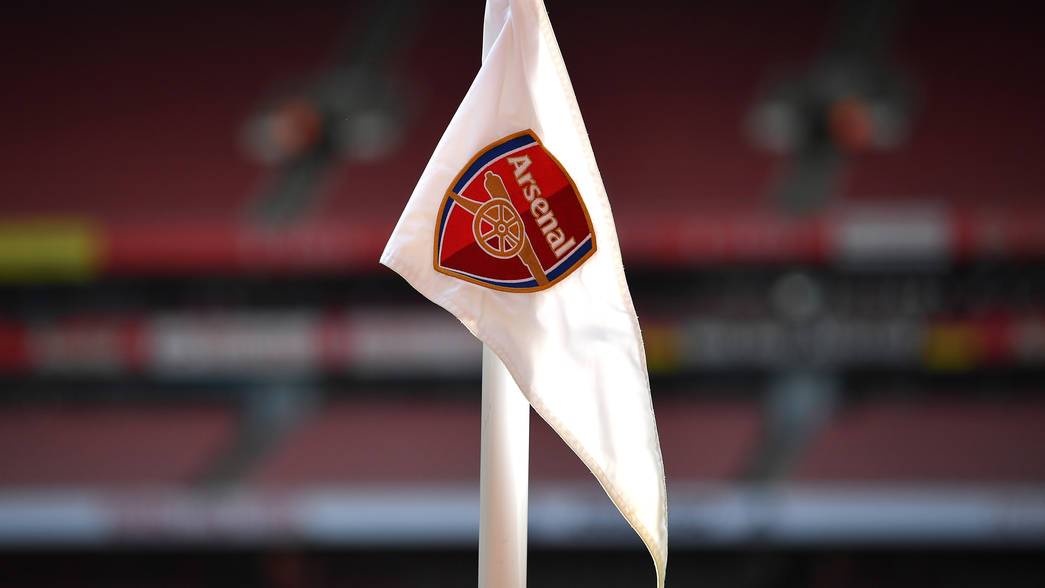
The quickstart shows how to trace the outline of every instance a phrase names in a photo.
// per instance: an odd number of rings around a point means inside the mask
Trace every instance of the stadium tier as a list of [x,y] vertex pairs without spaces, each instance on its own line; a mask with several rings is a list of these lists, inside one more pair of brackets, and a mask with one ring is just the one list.
[[[481,344],[460,324],[377,263],[389,234],[480,65],[482,2],[255,2],[246,7],[185,0],[156,7],[126,0],[22,4],[0,20],[5,89],[0,96],[0,451],[0,586],[10,562],[66,560],[61,548],[92,562],[112,556],[117,574],[137,568],[147,580],[102,585],[411,586],[468,585],[459,579],[478,538]],[[606,188],[642,332],[669,494],[673,585],[782,587],[907,586],[912,582],[884,580],[875,550],[897,549],[916,561],[947,548],[995,555],[1003,562],[982,582],[961,573],[946,585],[989,585],[1045,546],[1045,165],[1041,20],[1017,3],[889,2],[739,3],[589,3],[546,0]],[[591,475],[547,424],[532,416],[530,538],[536,557],[594,556],[574,575],[532,576],[539,586],[635,586],[650,579],[597,571],[643,550]],[[220,583],[222,563],[182,566],[178,549],[165,551],[186,575],[163,584],[153,562],[127,562],[158,546],[173,546],[225,562],[241,553],[316,552],[354,568],[339,582],[280,582],[279,571]],[[795,573],[783,563],[818,551],[843,554],[816,573]],[[445,560],[441,574],[382,582],[426,557]],[[53,584],[31,582],[32,570],[12,580],[19,585],[83,585],[54,571]],[[743,573],[718,576],[696,553]],[[366,563],[383,569],[367,577],[351,575]],[[912,585],[935,586],[928,572]]]
[[1028,483],[1045,481],[1045,430],[1041,426],[1045,404],[1036,400],[1019,402],[959,401],[930,401],[884,402],[851,408],[838,414],[836,419],[820,433],[797,468],[795,476],[804,481],[844,480],[848,482],[881,483],[898,480],[983,484],[988,483]]
[[143,408],[94,406],[78,407],[6,407],[0,414],[0,477],[4,488],[21,487],[186,487],[205,474],[210,463],[230,444],[235,432],[235,416],[222,407],[200,407],[184,406]]
[[[325,487],[348,484],[429,483],[475,482],[478,478],[479,411],[475,403],[437,404],[390,404],[386,402],[343,403],[330,406],[289,436],[278,452],[254,474],[262,486]],[[739,476],[744,458],[753,446],[758,422],[756,408],[750,404],[729,402],[691,404],[677,401],[665,404],[665,415],[659,421],[666,462],[676,480],[727,480]],[[587,481],[590,474],[546,424],[535,417],[532,421],[531,476],[537,483],[552,481]],[[393,428],[410,432],[404,435],[386,435]],[[343,449],[350,447],[359,449],[348,454]]]
[[[459,96],[442,88],[466,88],[478,59],[467,38],[440,34],[455,23],[476,18],[464,4],[426,13],[415,37],[397,47],[388,66],[406,105],[388,132],[395,140],[374,153],[350,155],[323,177],[321,195],[299,225],[284,234],[244,225],[245,213],[276,172],[250,159],[241,139],[251,112],[271,85],[302,89],[325,65],[339,35],[326,8],[287,9],[268,4],[247,22],[235,10],[208,8],[205,20],[191,5],[160,21],[138,22],[136,12],[114,8],[86,13],[46,45],[32,41],[53,25],[29,11],[3,42],[33,48],[35,60],[14,64],[7,77],[20,91],[3,96],[3,110],[19,113],[21,140],[0,148],[3,159],[0,237],[5,265],[70,264],[84,271],[149,274],[288,270],[334,272],[376,269],[377,255]],[[812,262],[889,254],[950,259],[1045,255],[1045,231],[1034,198],[1045,179],[1028,158],[1045,148],[1039,117],[1027,117],[1043,98],[1043,84],[1027,83],[1021,92],[1008,92],[1003,81],[1023,70],[1006,56],[1022,48],[1023,38],[987,28],[981,42],[966,43],[952,33],[978,17],[972,9],[948,9],[952,29],[918,17],[900,38],[897,58],[918,82],[918,115],[907,140],[894,150],[863,153],[848,158],[829,212],[804,221],[774,213],[770,186],[787,165],[755,145],[744,127],[770,72],[782,65],[796,69],[813,55],[825,18],[815,11],[778,8],[753,12],[722,8],[703,13],[681,7],[628,16],[629,51],[612,50],[613,39],[592,37],[589,12],[560,16],[565,53],[580,64],[573,73],[617,217],[626,259],[640,263]],[[65,87],[77,87],[76,101],[24,101],[26,95],[62,95]],[[106,43],[83,43],[84,30],[120,31]],[[620,28],[622,12],[605,11],[595,29]],[[957,78],[945,64],[956,57],[969,64]],[[654,56],[681,53],[688,55],[685,67]],[[189,35],[197,41],[171,52],[168,46]],[[59,75],[35,76],[40,67]]]
[[[1045,433],[1040,426],[1045,408],[1037,399],[992,403],[982,401],[896,400],[841,408],[796,466],[795,477],[802,482],[914,484],[971,483],[978,485],[1045,481]],[[186,488],[199,483],[233,445],[236,417],[218,407],[91,407],[9,409],[0,414],[4,452],[0,459],[4,488]],[[283,439],[279,446],[248,473],[246,481],[262,489],[283,489],[472,484],[478,477],[479,412],[473,402],[420,401],[338,401],[303,419]],[[698,401],[678,398],[660,402],[659,427],[665,462],[674,484],[740,481],[746,476],[745,467],[762,431],[758,404],[740,401]],[[538,485],[554,482],[589,483],[589,474],[547,426],[535,417],[532,423],[531,476]]]

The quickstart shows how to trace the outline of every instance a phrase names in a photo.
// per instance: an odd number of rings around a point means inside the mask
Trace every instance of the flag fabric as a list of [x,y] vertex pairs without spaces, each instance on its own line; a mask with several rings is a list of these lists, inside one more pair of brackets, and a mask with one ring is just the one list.
[[382,255],[381,262],[400,274],[423,295],[453,314],[500,358],[534,409],[558,434],[594,474],[610,498],[649,549],[655,563],[658,585],[663,586],[667,555],[667,511],[663,467],[639,326],[625,277],[613,216],[574,93],[542,0],[489,0],[485,11],[484,62],[423,173]]

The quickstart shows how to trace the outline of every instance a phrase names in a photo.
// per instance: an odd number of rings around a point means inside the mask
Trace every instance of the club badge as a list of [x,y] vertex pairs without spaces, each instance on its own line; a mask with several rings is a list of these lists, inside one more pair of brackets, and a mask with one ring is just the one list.
[[549,288],[563,279],[590,257],[596,250],[595,237],[587,211],[575,185],[561,165],[541,143],[533,131],[523,131],[504,138],[484,148],[467,164],[448,189],[440,207],[437,220],[434,265],[439,272],[492,289],[513,292],[532,292]]

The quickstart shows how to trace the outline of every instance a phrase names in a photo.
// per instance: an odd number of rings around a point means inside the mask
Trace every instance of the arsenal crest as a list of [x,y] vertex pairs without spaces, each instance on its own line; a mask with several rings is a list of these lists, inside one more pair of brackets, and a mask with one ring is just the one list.
[[543,146],[533,131],[523,131],[504,138],[484,148],[467,164],[448,189],[440,207],[436,228],[434,266],[439,272],[492,289],[514,292],[531,292],[545,289],[559,282],[591,256],[596,249],[595,237],[587,211],[573,181],[555,158]]

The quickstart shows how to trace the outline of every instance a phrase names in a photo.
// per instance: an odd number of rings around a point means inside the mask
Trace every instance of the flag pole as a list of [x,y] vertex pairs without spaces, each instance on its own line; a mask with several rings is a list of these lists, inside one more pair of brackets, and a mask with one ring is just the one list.
[[484,344],[483,348],[480,494],[479,573],[479,588],[524,588],[526,584],[528,494],[529,404],[498,356]]
[[[479,588],[526,588],[528,501],[529,404],[498,356],[484,344],[482,366],[482,396],[480,486]],[[509,0],[488,0],[485,11],[482,54],[484,63],[507,20],[509,11]]]

